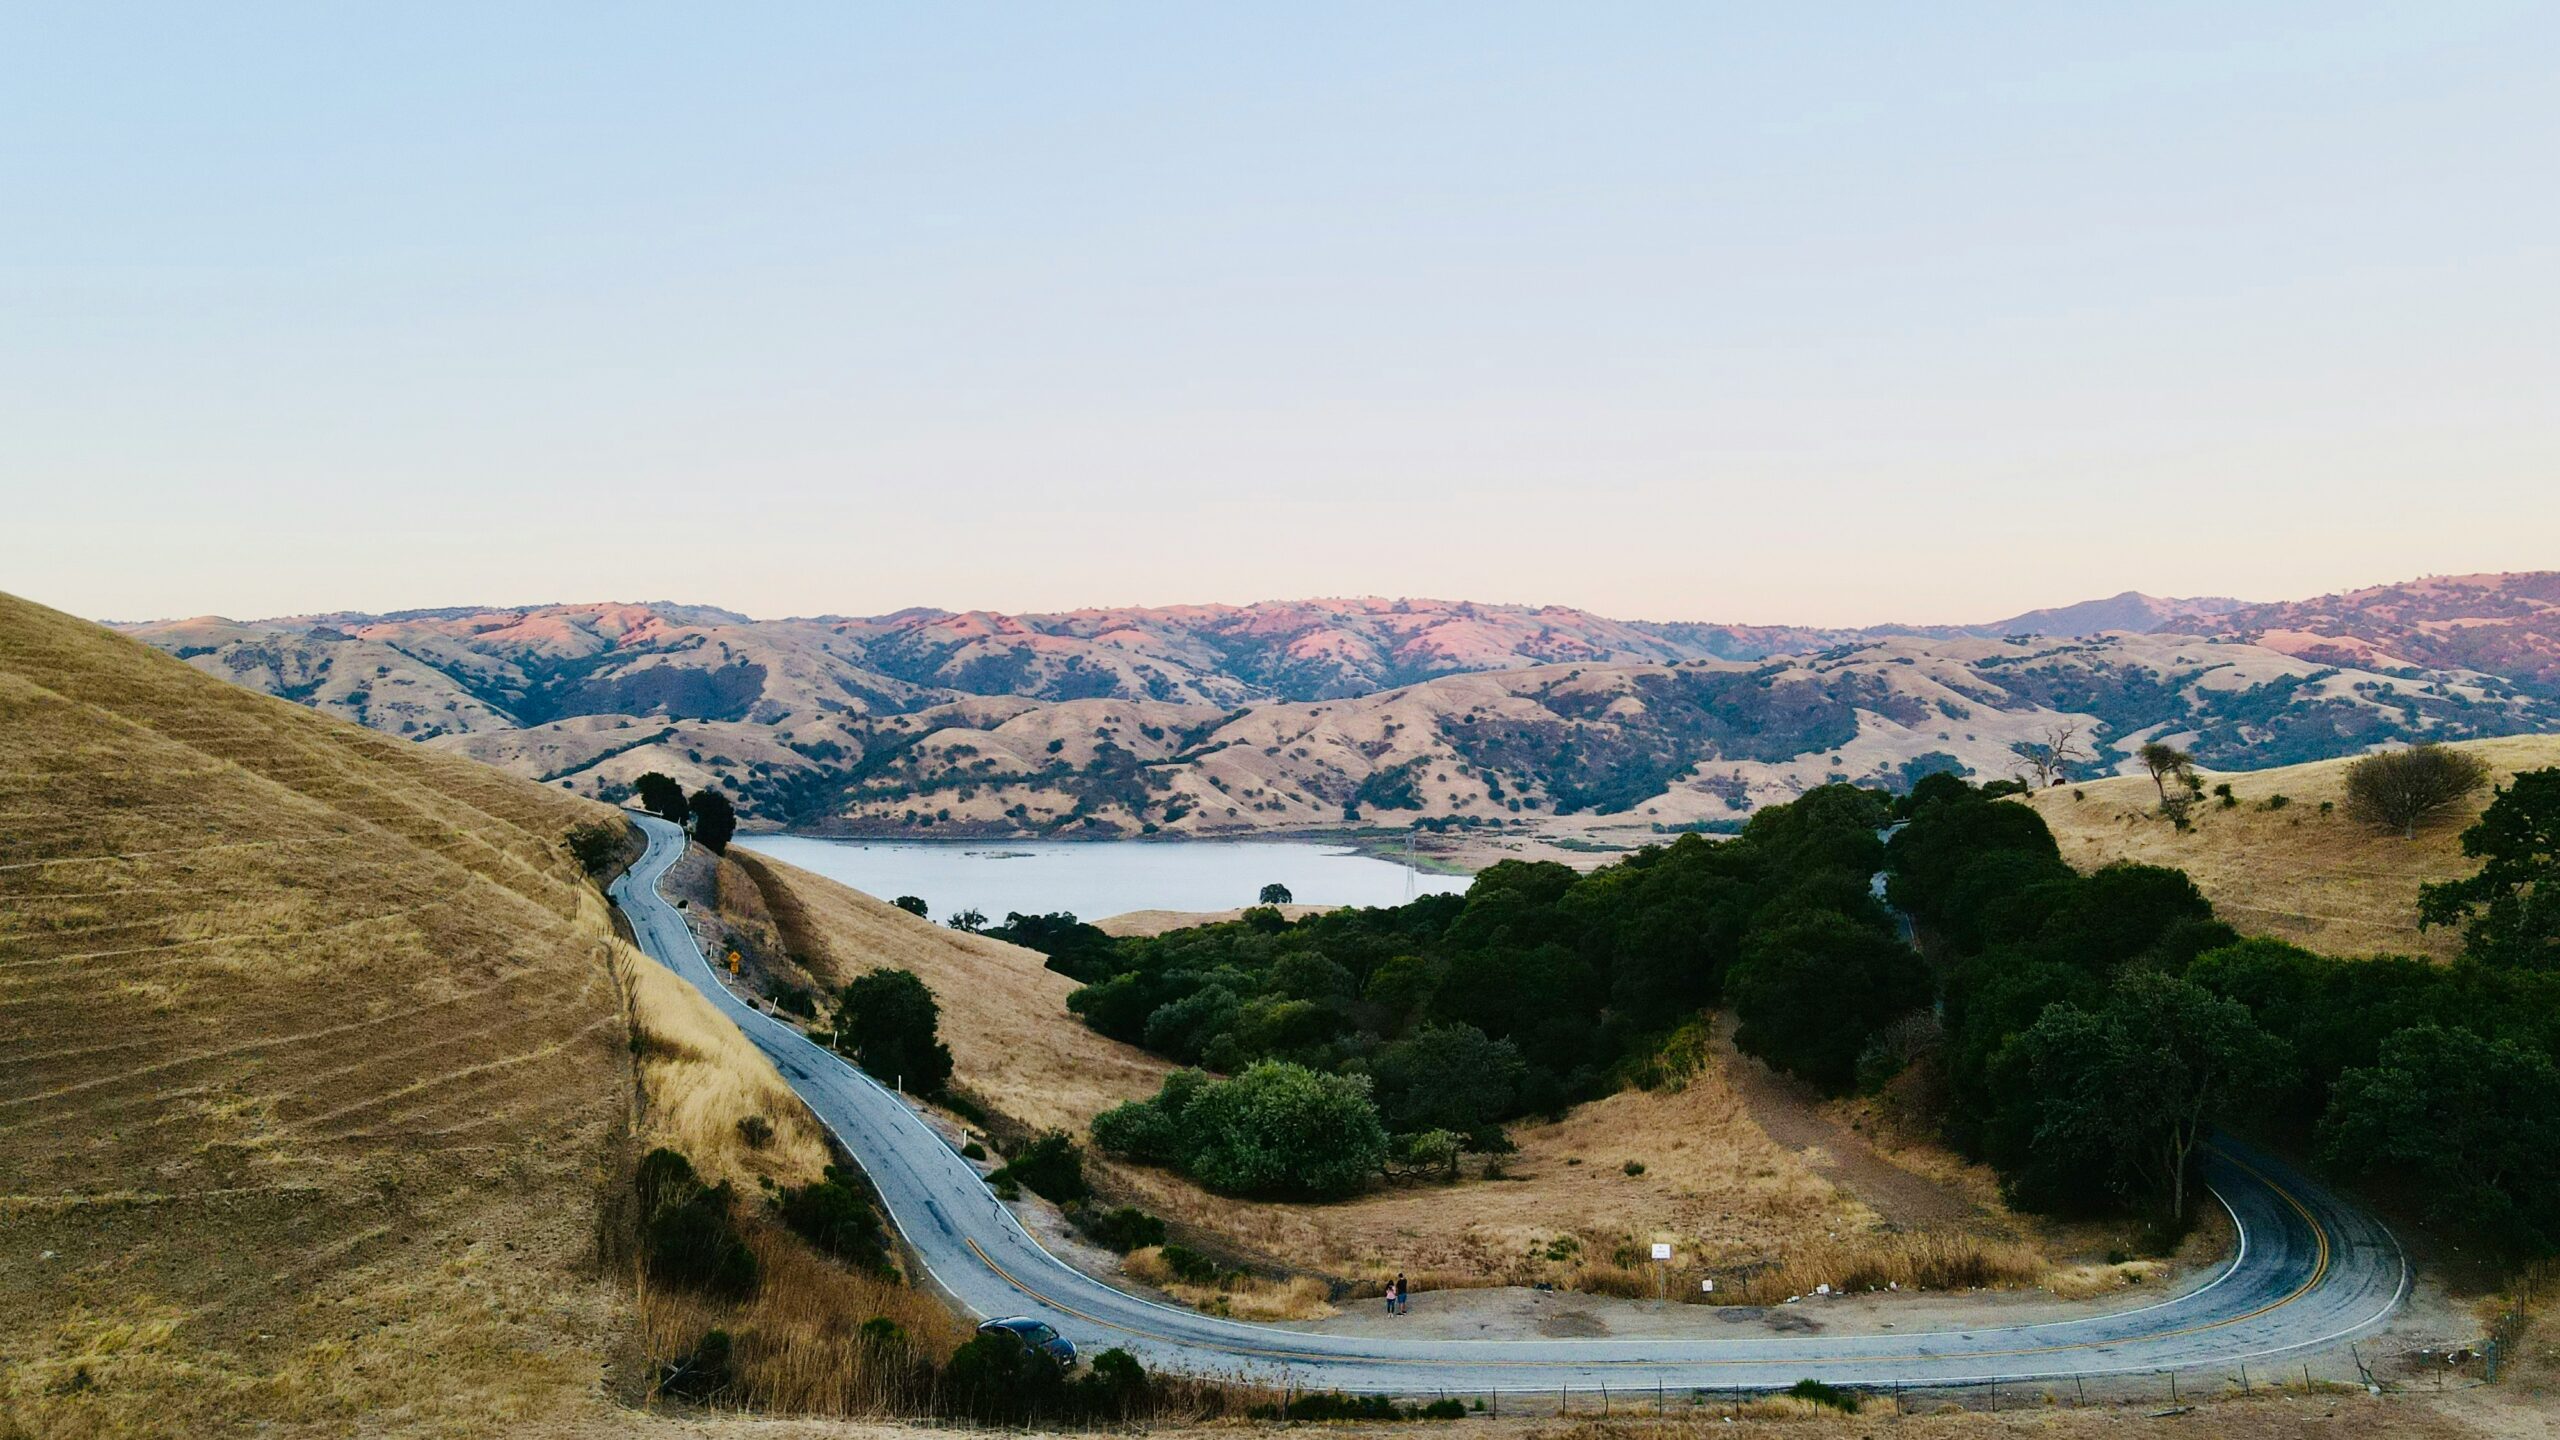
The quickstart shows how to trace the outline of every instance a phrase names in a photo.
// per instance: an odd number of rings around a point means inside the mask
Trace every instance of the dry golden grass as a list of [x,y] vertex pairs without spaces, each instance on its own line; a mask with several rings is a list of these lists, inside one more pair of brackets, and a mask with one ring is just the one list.
[[937,997],[959,1084],[991,1109],[1030,1129],[1064,1128],[1080,1133],[1094,1114],[1124,1100],[1153,1094],[1170,1067],[1152,1056],[1094,1033],[1068,1014],[1063,1003],[1077,983],[1046,968],[1037,952],[942,927],[797,867],[741,851],[733,857],[760,884],[785,944],[831,990],[874,968],[902,968],[918,975]]
[[[710,1182],[730,1181],[751,1197],[765,1180],[789,1186],[820,1178],[829,1158],[828,1141],[817,1121],[760,1052],[693,986],[627,944],[615,942],[614,969],[626,995],[645,1102],[640,1130],[644,1146],[665,1146],[684,1154]],[[753,1116],[771,1126],[771,1136],[761,1145],[749,1144],[740,1124]]]
[[[1105,933],[1117,937],[1153,937],[1175,930],[1238,920],[1247,912],[1244,906],[1220,911],[1192,912],[1158,909],[1136,910],[1090,922]],[[1326,912],[1327,906],[1291,904],[1273,907],[1292,921]]]
[[342,1434],[358,1424],[471,1432],[560,1419],[588,1403],[625,1328],[592,1261],[604,1181],[619,1157],[630,1087],[603,903],[558,847],[561,833],[602,808],[225,684],[94,625],[0,596],[0,1218],[9,1263],[0,1275],[0,1415],[26,1434],[193,1433],[252,1422]]
[[1150,1246],[1129,1253],[1121,1266],[1127,1276],[1210,1313],[1252,1320],[1306,1320],[1326,1318],[1339,1312],[1328,1301],[1329,1286],[1312,1276],[1293,1276],[1277,1280],[1241,1274],[1211,1286],[1181,1280],[1163,1258],[1161,1247]]
[[[2203,773],[2207,785],[2229,782],[2241,805],[2225,810],[2209,797],[2196,807],[2193,831],[2182,834],[2157,814],[2158,793],[2148,776],[2120,777],[2047,790],[2031,800],[2053,830],[2066,860],[2086,871],[2121,859],[2186,870],[2226,919],[2245,933],[2270,935],[2332,954],[2398,953],[2448,959],[2459,947],[2458,930],[2419,931],[2415,915],[2419,885],[2469,873],[2457,836],[2490,800],[2488,791],[2407,839],[2357,824],[2343,815],[2345,759],[2250,772]],[[2459,743],[2491,766],[2499,784],[2521,770],[2560,765],[2560,736],[2527,736]],[[2268,809],[2265,803],[2279,794],[2288,798],[2282,809]],[[2323,801],[2338,808],[2323,816]]]

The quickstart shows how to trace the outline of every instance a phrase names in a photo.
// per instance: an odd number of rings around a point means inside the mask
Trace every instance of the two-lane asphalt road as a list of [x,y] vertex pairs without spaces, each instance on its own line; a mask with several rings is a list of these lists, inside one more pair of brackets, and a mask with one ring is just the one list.
[[2209,1160],[2209,1183],[2236,1220],[2242,1240],[2234,1260],[2202,1283],[2152,1306],[2044,1323],[1888,1335],[1735,1335],[1700,1306],[1694,1334],[1616,1339],[1414,1340],[1235,1322],[1139,1298],[1072,1269],[1046,1252],[996,1199],[974,1169],[900,1099],[841,1059],[731,994],[715,977],[682,919],[655,889],[686,843],[680,827],[641,815],[649,850],[611,890],[645,951],[700,988],[761,1049],[868,1174],[898,1230],[941,1287],[978,1316],[1025,1314],[1048,1320],[1089,1354],[1118,1345],[1156,1366],[1360,1392],[1412,1394],[1611,1388],[1780,1388],[1808,1376],[1848,1386],[1941,1386],[2240,1366],[2337,1344],[2379,1326],[2399,1304],[2408,1277],[2397,1241],[2371,1217],[2267,1157],[2229,1147]]

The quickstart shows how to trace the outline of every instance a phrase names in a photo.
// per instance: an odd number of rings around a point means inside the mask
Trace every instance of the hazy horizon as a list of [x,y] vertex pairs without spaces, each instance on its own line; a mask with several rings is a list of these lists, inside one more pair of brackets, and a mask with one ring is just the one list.
[[2284,600],[2420,576],[2560,564],[2560,192],[2553,186],[2560,10],[2481,0],[2438,6],[2179,6],[2129,13],[1729,7],[927,10],[790,5],[717,18],[652,8],[97,7],[12,17],[0,35],[0,477],[0,588],[92,617],[272,616],[697,593],[748,615],[1086,608],[1369,593],[1573,607],[1612,617],[1830,626],[1970,623],[2124,591]]

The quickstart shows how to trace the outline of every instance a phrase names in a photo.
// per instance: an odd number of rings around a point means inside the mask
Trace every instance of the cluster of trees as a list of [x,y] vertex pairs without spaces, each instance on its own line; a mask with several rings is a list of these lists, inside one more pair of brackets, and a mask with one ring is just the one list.
[[706,787],[687,794],[679,783],[660,772],[650,771],[638,776],[633,783],[634,793],[648,812],[688,827],[695,839],[714,852],[723,854],[736,829],[736,813],[733,804],[722,792]]
[[[1259,1085],[1344,1081],[1325,1092],[1384,1133],[1373,1147],[1369,1123],[1346,1126],[1363,1155],[1434,1158],[1458,1145],[1498,1151],[1503,1122],[1599,1096],[1646,1072],[1651,1053],[1702,1009],[1732,997],[1748,1048],[1832,1088],[1846,1088],[1870,1039],[1930,999],[1927,971],[1871,891],[1892,802],[1878,793],[1834,785],[1756,814],[1738,838],[1721,844],[1690,835],[1583,876],[1560,864],[1503,862],[1480,874],[1464,896],[1430,896],[1400,907],[1333,912],[1292,923],[1265,906],[1235,922],[1118,941],[1077,933],[1055,916],[1008,926],[1085,984],[1067,1002],[1092,1028],[1181,1062],[1239,1076],[1271,1063]],[[1128,1141],[1208,1178],[1183,1145],[1206,1144],[1196,1134],[1183,1143]],[[1251,1166],[1240,1162],[1212,1184],[1254,1191]],[[1109,1127],[1096,1127],[1097,1144],[1118,1149]]]
[[1909,796],[1910,822],[1890,844],[1890,897],[1918,918],[1944,961],[1943,1105],[1950,1138],[1994,1163],[2018,1204],[2059,1211],[2140,1210],[2178,1224],[2190,1209],[2199,1143],[2210,1124],[2243,1120],[2306,1136],[2332,1171],[2408,1195],[2413,1204],[2520,1257],[2560,1248],[2560,810],[2560,770],[2521,775],[2462,838],[2466,853],[2484,863],[2475,877],[2426,887],[2423,918],[2466,925],[2463,958],[2449,967],[2401,957],[2338,959],[2268,939],[2240,940],[2180,871],[2121,863],[2082,877],[2063,864],[2040,816],[1935,776]]

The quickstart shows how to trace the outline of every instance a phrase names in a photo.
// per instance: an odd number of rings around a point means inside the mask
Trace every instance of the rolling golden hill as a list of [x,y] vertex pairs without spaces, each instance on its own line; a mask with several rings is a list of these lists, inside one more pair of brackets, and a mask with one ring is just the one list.
[[[2419,930],[2415,908],[2420,885],[2464,875],[2474,866],[2461,855],[2458,836],[2490,801],[2486,790],[2408,839],[2353,822],[2342,813],[2347,760],[2331,760],[2257,771],[2199,773],[2209,786],[2228,782],[2238,804],[2225,808],[2212,798],[2195,809],[2193,829],[2182,834],[2157,814],[2158,793],[2148,777],[2118,777],[2044,791],[2031,799],[2057,836],[2064,858],[2085,871],[2119,860],[2178,867],[2189,873],[2225,919],[2246,933],[2268,935],[2332,954],[2399,953],[2449,959],[2460,947],[2457,930]],[[2488,762],[2499,785],[2520,771],[2560,765],[2560,736],[2540,735],[2463,742],[2456,746]]]
[[619,1183],[634,1090],[606,908],[557,843],[567,826],[609,814],[600,806],[205,676],[140,643],[14,597],[0,596],[0,1192],[0,1411],[31,1434],[196,1433],[250,1423],[309,1429],[543,1427],[592,1403],[631,1327],[594,1263],[604,1186]]

